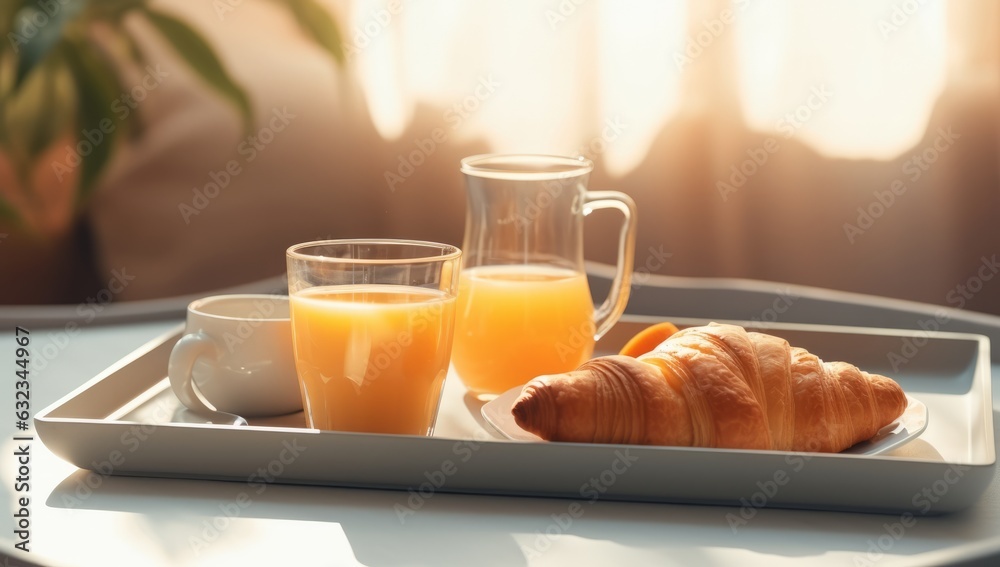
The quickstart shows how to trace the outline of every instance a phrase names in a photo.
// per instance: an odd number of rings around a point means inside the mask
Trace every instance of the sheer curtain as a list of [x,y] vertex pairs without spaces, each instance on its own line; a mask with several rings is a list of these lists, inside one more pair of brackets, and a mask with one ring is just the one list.
[[[483,76],[492,76],[498,84],[497,103],[477,107],[463,126],[462,135],[484,137],[498,150],[575,152],[583,138],[596,135],[609,119],[629,125],[601,156],[610,173],[620,175],[637,167],[657,134],[681,112],[723,114],[723,119],[757,131],[779,133],[783,126],[793,126],[795,137],[830,157],[887,159],[898,155],[921,140],[935,102],[945,88],[950,55],[954,66],[983,46],[973,45],[971,26],[995,27],[996,7],[988,3],[957,2],[950,12],[958,17],[975,14],[948,37],[949,10],[944,0],[806,2],[791,0],[631,1],[543,2],[529,0],[483,3],[443,0],[403,4],[391,13],[381,1],[355,2],[345,30],[376,126],[385,137],[399,136],[419,104],[450,105],[463,101]],[[833,94],[816,110],[805,120],[794,120],[796,110],[818,87]],[[717,102],[736,106],[720,113]]]
[[[140,273],[121,298],[134,299],[222,287],[282,272],[285,246],[321,237],[381,236],[461,242],[465,196],[457,163],[463,156],[490,151],[586,155],[597,162],[590,187],[630,192],[640,208],[636,268],[670,275],[740,277],[821,286],[1000,313],[1000,278],[980,281],[980,291],[969,297],[955,295],[1000,249],[1000,174],[997,136],[1000,129],[1000,3],[989,0],[689,0],[335,1],[323,1],[336,16],[348,52],[347,65],[335,66],[271,0],[248,0],[221,14],[216,4],[189,0],[168,6],[201,30],[217,48],[235,78],[250,91],[258,119],[266,122],[277,108],[297,116],[250,164],[236,150],[242,136],[236,115],[195,79],[179,71],[144,102],[151,133],[119,158],[90,210],[95,250],[103,273],[125,265]],[[233,158],[244,171],[198,215],[183,218],[176,209]],[[591,260],[613,263],[618,219],[609,212],[588,217],[586,255]],[[170,49],[148,40],[149,55],[172,70]]]
[[[1000,210],[997,159],[1000,4],[987,1],[904,0],[823,2],[790,0],[469,2],[443,1],[405,3],[391,13],[381,1],[354,2],[342,18],[357,78],[379,135],[390,140],[414,134],[409,128],[426,111],[453,138],[485,141],[490,151],[583,154],[599,162],[593,186],[612,186],[632,193],[641,205],[639,267],[651,249],[667,249],[674,255],[658,271],[682,275],[740,276],[811,284],[959,306],[947,296],[1000,247],[992,219]],[[587,245],[595,257],[610,262],[613,247],[595,228]],[[985,293],[961,306],[998,311],[1000,303]],[[476,90],[485,79],[494,88]]]

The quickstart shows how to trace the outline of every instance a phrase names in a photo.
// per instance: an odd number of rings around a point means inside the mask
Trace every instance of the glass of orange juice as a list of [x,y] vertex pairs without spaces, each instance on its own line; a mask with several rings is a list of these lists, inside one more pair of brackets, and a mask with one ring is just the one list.
[[[480,155],[463,159],[461,170],[466,176],[467,210],[452,365],[470,393],[480,399],[490,399],[539,375],[571,371],[592,356],[595,342],[617,322],[628,301],[636,224],[634,202],[625,194],[613,191],[587,191],[587,182],[594,163],[582,158],[536,155]],[[616,208],[625,218],[618,240],[618,266],[607,299],[595,309],[583,263],[583,219],[590,211],[602,208]]]
[[451,351],[461,252],[457,247],[429,242],[397,240],[330,240],[298,244],[287,249],[287,264],[294,357],[308,427],[325,430],[418,435],[432,434]]

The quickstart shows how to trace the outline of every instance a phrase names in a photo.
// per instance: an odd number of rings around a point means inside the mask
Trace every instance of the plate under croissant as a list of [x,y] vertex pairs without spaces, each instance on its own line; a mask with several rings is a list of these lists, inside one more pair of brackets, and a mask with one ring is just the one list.
[[[896,420],[883,428],[871,439],[859,443],[841,452],[841,454],[876,455],[891,451],[918,437],[928,426],[928,411],[926,405],[911,396],[907,395],[908,405],[901,416]],[[511,389],[485,404],[480,411],[486,422],[507,438],[516,441],[538,442],[542,441],[539,437],[519,427],[511,413],[511,409],[523,389],[519,386]]]
[[[246,426],[189,423],[164,376],[172,347],[182,334],[182,326],[143,346],[35,416],[36,431],[48,450],[81,468],[93,468],[118,452],[125,459],[111,474],[244,481],[290,446],[305,448],[275,481],[280,483],[416,490],[443,471],[451,473],[436,491],[568,498],[588,502],[597,494],[580,488],[599,481],[601,500],[739,505],[779,475],[788,482],[765,500],[768,507],[930,514],[961,510],[978,501],[996,472],[989,339],[981,335],[772,323],[758,330],[781,336],[827,360],[846,360],[864,369],[892,377],[934,417],[915,439],[920,426],[906,418],[875,448],[858,446],[851,449],[864,454],[817,454],[701,448],[511,441],[496,434],[482,419],[480,402],[472,401],[456,376],[447,378],[433,437],[347,433],[306,429],[301,413],[251,422]],[[597,355],[615,352],[636,332],[664,317],[625,316],[598,344]],[[920,351],[895,370],[887,353],[898,352],[907,338],[919,339]],[[957,470],[962,476],[932,503],[921,499],[924,490],[954,478]],[[139,424],[156,431],[133,444]],[[670,318],[681,326],[708,322]],[[62,506],[61,499],[52,496],[47,505]],[[900,442],[910,440],[893,448],[880,444]]]

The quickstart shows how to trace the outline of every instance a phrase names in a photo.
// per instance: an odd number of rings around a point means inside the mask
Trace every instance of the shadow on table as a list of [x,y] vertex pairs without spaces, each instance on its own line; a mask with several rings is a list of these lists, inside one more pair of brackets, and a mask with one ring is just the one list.
[[[732,558],[726,549],[750,551],[761,555],[796,559],[822,556],[832,551],[854,553],[856,562],[868,564],[887,554],[914,554],[949,547],[955,543],[995,538],[987,510],[977,509],[946,516],[919,516],[904,524],[901,516],[708,506],[635,503],[437,493],[424,497],[412,492],[215,481],[141,478],[118,476],[103,477],[82,469],[65,478],[47,498],[47,506],[133,513],[149,524],[141,529],[169,554],[188,547],[188,534],[207,517],[220,517],[244,493],[250,502],[238,512],[239,517],[339,524],[359,562],[368,565],[524,565],[554,549],[573,562],[614,557],[628,563],[668,560],[680,564],[728,564]],[[905,549],[894,549],[905,537]]]

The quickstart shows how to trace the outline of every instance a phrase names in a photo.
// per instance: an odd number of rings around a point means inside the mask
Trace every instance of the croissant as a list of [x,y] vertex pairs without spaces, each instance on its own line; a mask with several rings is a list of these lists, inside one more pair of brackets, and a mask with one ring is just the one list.
[[869,438],[901,415],[908,403],[900,386],[887,377],[867,373],[846,362],[824,362],[806,350],[790,346],[786,340],[733,325],[714,324],[682,330],[637,359],[623,355],[594,358],[570,373],[536,377],[525,386],[511,409],[518,426],[550,441],[611,443],[826,452],[838,452]]

